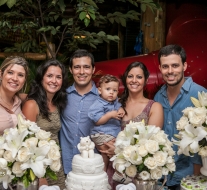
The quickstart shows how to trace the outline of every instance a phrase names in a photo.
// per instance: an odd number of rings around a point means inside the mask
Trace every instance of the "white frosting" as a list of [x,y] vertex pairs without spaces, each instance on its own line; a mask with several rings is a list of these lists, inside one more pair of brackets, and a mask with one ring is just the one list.
[[95,154],[94,158],[84,158],[80,155],[75,155],[72,162],[72,171],[68,174],[65,183],[66,181],[66,189],[69,190],[108,190],[109,186],[108,181],[108,177],[106,173],[103,169],[104,169],[104,165],[103,160],[101,155],[97,154]]
[[189,189],[197,190],[195,189],[203,190],[207,190],[207,177],[205,176],[199,175],[201,176],[188,175],[188,177],[187,175],[185,179],[184,177],[181,181],[181,190],[191,190]]
[[82,157],[78,154],[79,155],[75,155],[72,162],[72,171],[74,174],[83,175],[95,175],[103,173],[104,165],[102,158],[102,156],[96,153],[94,158],[87,158],[87,159]]

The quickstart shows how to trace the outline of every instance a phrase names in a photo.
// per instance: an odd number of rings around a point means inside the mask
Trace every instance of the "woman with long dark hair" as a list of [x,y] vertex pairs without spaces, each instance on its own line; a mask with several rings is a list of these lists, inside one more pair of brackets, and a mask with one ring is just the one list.
[[[47,61],[38,67],[36,77],[32,83],[29,90],[27,98],[23,105],[22,110],[23,113],[28,120],[36,122],[39,127],[44,130],[51,132],[51,138],[57,142],[59,142],[58,137],[58,133],[61,127],[60,118],[60,113],[64,108],[66,104],[67,99],[66,92],[67,82],[68,84],[66,70],[63,64],[56,60],[52,59]],[[62,167],[58,174],[58,181],[52,180],[48,178],[47,180],[49,185],[58,185],[63,190],[65,186],[65,178],[64,173]]]
[[147,81],[149,76],[149,72],[144,64],[140,62],[132,62],[127,68],[125,72],[122,77],[122,82],[124,86],[124,91],[120,99],[120,102],[125,110],[126,110],[126,113],[122,120],[122,125],[123,129],[130,121],[138,122],[143,120],[144,119],[146,125],[155,125],[162,128],[163,126],[163,109],[160,103],[154,101],[149,99],[144,96],[144,88],[147,84]]
[[[162,105],[159,103],[149,99],[144,96],[144,88],[147,84],[147,81],[149,76],[149,72],[144,64],[140,62],[133,62],[127,67],[121,79],[124,86],[124,91],[121,96],[120,101],[126,113],[122,119],[121,125],[123,130],[130,121],[139,122],[143,120],[146,125],[155,125],[161,128],[163,127],[163,122],[164,118]],[[128,183],[132,180],[117,172],[115,172],[113,176],[113,180],[122,183]],[[105,143],[109,149],[106,151],[100,151],[110,156],[115,153],[114,152],[115,147],[113,145]],[[117,184],[115,181],[112,186],[114,190]],[[110,176],[112,172],[110,167],[108,174]]]

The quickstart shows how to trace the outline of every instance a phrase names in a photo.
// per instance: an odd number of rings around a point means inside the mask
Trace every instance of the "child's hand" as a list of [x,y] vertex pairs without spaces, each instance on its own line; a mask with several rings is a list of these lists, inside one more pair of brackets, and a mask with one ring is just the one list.
[[121,120],[120,113],[119,115],[118,111],[115,110],[110,112],[111,118],[112,118],[116,119]]
[[118,112],[120,119],[124,117],[125,113],[125,111],[121,106],[118,111]]

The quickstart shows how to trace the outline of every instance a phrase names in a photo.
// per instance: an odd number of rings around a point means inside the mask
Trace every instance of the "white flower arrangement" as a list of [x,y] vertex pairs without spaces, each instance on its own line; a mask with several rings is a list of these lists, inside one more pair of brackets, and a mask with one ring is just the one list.
[[58,179],[55,172],[59,171],[61,165],[60,162],[60,148],[54,140],[50,140],[51,133],[40,129],[35,123],[28,120],[24,120],[21,115],[18,115],[18,126],[15,128],[11,128],[4,130],[4,134],[0,138],[0,182],[3,182],[3,187],[7,190],[9,182],[16,183],[18,181],[23,182],[26,188],[36,177],[41,178],[47,176],[51,177],[53,179]]
[[198,92],[198,99],[191,97],[191,100],[195,107],[188,107],[182,111],[183,115],[177,123],[177,130],[180,132],[174,136],[178,139],[177,140],[173,139],[173,143],[179,146],[178,154],[183,154],[188,156],[192,156],[196,153],[197,153],[202,156],[207,156],[207,93],[203,92],[202,93]]
[[131,122],[127,124],[124,130],[119,133],[116,139],[115,146],[115,154],[117,154],[110,159],[113,161],[113,167],[119,172],[128,176],[132,178],[138,174],[144,180],[149,180],[151,179],[156,180],[162,177],[162,175],[168,175],[169,171],[170,173],[175,171],[175,165],[173,157],[175,153],[172,148],[172,143],[168,139],[166,134],[158,127],[151,125],[145,126],[144,121],[140,122]]

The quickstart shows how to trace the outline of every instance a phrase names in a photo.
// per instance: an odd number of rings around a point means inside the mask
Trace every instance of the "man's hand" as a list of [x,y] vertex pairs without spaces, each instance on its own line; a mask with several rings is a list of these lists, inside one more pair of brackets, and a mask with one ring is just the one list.
[[116,139],[114,139],[110,141],[103,144],[105,145],[109,148],[108,149],[103,151],[104,150],[98,150],[102,153],[108,154],[107,155],[110,159],[113,155],[114,157],[115,152],[114,154],[115,147],[114,144]]

